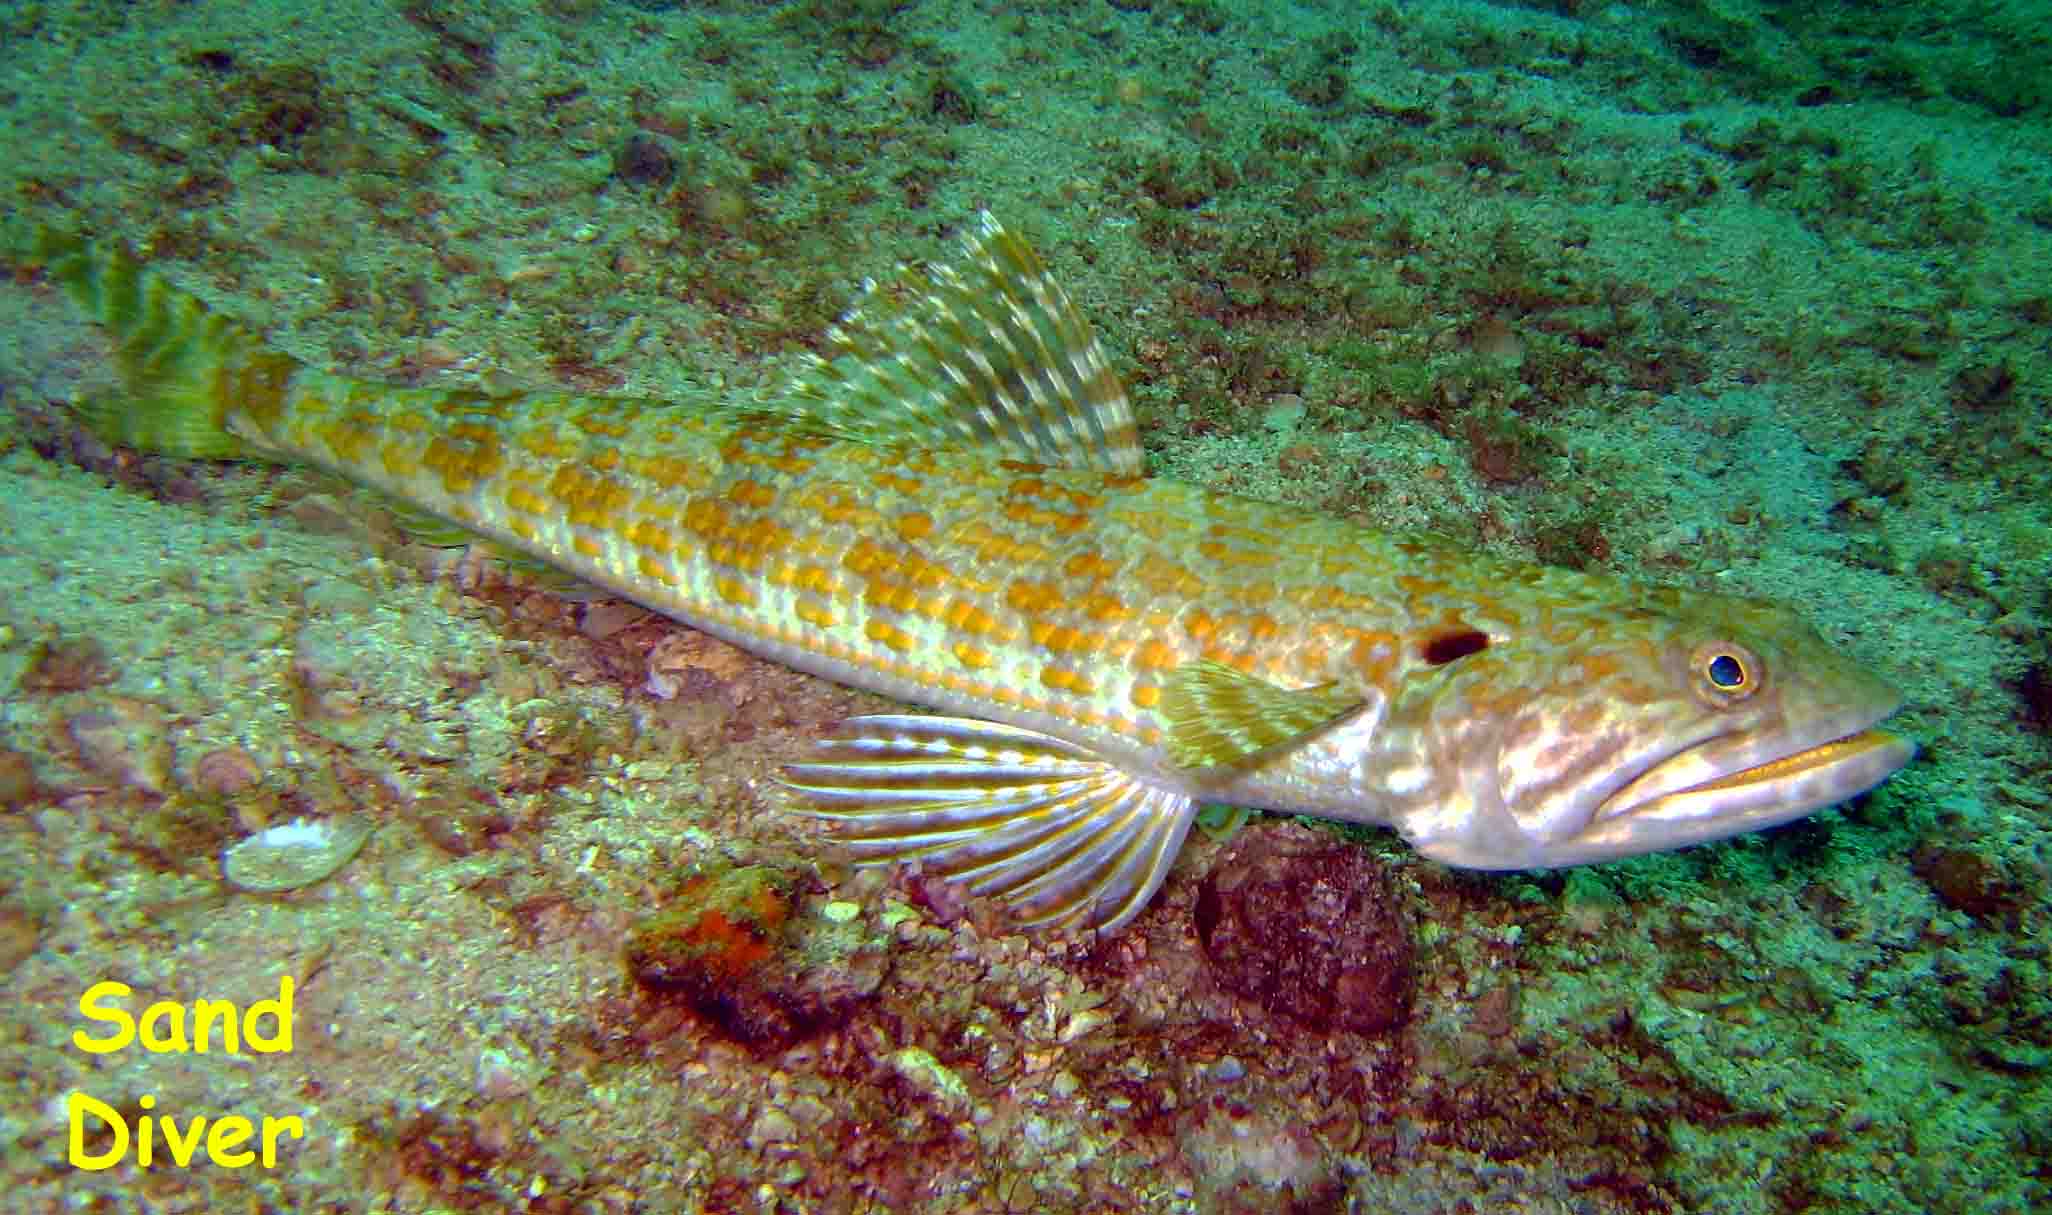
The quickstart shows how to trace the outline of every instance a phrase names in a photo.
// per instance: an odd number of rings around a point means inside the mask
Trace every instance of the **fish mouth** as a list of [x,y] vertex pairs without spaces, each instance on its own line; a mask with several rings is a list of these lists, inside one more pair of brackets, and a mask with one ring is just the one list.
[[1900,735],[1871,726],[1756,762],[1745,762],[1744,748],[1717,739],[1672,755],[1609,796],[1574,842],[1574,851],[1592,860],[1684,846],[1786,823],[1869,790],[1906,765],[1916,755],[1915,743]]

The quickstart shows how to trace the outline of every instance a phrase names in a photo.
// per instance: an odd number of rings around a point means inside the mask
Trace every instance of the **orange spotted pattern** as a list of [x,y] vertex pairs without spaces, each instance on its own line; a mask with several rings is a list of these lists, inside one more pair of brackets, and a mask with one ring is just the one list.
[[244,421],[271,445],[361,480],[656,609],[799,667],[906,699],[977,715],[1043,721],[1121,749],[1159,743],[1164,682],[1200,657],[1291,688],[1336,681],[1384,692],[1421,663],[1425,639],[1451,631],[1500,628],[1516,615],[1526,574],[1429,541],[1385,537],[1293,508],[1219,495],[1175,483],[982,459],[973,452],[898,452],[789,430],[757,418],[741,424],[687,413],[665,403],[546,394],[491,399],[469,392],[377,388],[305,370],[275,404]]

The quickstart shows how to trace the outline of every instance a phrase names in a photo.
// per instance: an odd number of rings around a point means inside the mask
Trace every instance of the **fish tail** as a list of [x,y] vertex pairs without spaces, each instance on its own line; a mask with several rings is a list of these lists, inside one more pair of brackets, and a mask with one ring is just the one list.
[[109,443],[186,458],[229,459],[263,458],[262,445],[231,425],[237,415],[262,416],[276,408],[291,377],[302,365],[152,271],[142,268],[128,248],[114,241],[91,241],[45,229],[39,236],[37,254],[48,280],[62,287],[82,312],[108,334],[121,381],[121,392],[79,402],[75,408],[84,425]]

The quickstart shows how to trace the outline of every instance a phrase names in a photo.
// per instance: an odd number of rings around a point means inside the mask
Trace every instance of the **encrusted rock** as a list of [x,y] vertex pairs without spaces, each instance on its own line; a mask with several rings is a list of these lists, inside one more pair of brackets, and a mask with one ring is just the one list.
[[1192,1107],[1181,1119],[1177,1140],[1184,1160],[1189,1164],[1204,1200],[1202,1209],[1222,1215],[1250,1215],[1280,1212],[1322,1215],[1344,1211],[1344,1190],[1326,1153],[1297,1113],[1219,1096]]
[[1314,1029],[1381,1033],[1399,1028],[1409,1020],[1413,985],[1412,931],[1401,896],[1382,865],[1364,850],[1299,827],[1281,825],[1248,830],[1203,881],[1195,911],[1196,926],[1211,970],[1222,987]]

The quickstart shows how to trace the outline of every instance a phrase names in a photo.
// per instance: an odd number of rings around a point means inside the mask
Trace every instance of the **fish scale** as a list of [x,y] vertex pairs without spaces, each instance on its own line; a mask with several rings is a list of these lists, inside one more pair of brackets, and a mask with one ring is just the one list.
[[1912,747],[1875,726],[1897,697],[1781,607],[1486,557],[1444,540],[1387,535],[1303,510],[1146,477],[1130,406],[1090,328],[1024,241],[984,216],[954,266],[908,266],[864,294],[784,393],[696,410],[648,399],[380,386],[297,364],[136,265],[117,248],[49,237],[46,268],[110,334],[128,395],[80,407],[107,438],[177,454],[309,462],[769,658],[951,715],[880,714],[844,722],[784,774],[800,808],[841,823],[835,837],[862,860],[914,861],[1004,899],[1022,919],[1114,931],[1132,919],[1164,879],[1201,800],[1391,824],[1425,854],[1451,864],[1501,868],[1583,863],[1710,839],[1786,820],[1870,787],[1909,760]]
[[[1281,681],[1319,684],[1352,669],[1378,685],[1399,675],[1401,618],[1373,630],[1356,623],[1365,605],[1401,602],[1417,621],[1467,627],[1441,596],[1460,593],[1409,572],[1398,581],[1375,570],[1426,568],[1429,547],[1351,552],[1343,565],[1304,513],[1152,480],[999,461],[980,467],[771,427],[680,416],[660,402],[545,396],[482,400],[469,393],[415,389],[362,398],[356,383],[309,371],[253,429],[264,446],[342,473],[662,612],[820,674],[965,713],[988,713],[994,704],[1088,732],[1093,745],[1134,752],[1161,744],[1160,676],[1198,657]],[[1295,543],[1258,547],[1256,537],[1294,535]]]

